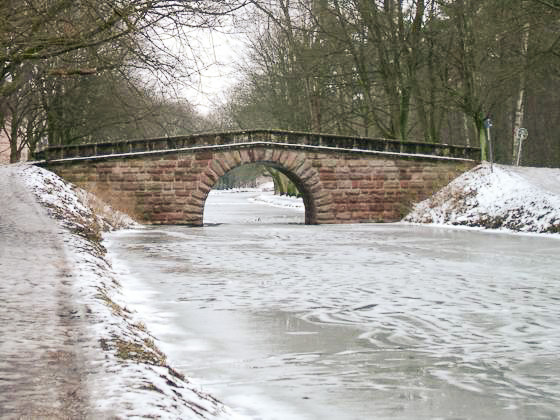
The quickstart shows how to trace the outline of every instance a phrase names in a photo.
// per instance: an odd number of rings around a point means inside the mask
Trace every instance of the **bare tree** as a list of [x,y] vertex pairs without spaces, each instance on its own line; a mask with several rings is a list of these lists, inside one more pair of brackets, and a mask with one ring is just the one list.
[[[29,91],[29,84],[41,98],[48,111],[61,108],[60,103],[52,105],[65,94],[65,81],[70,78],[97,77],[108,71],[120,70],[136,80],[151,74],[152,78],[165,80],[167,85],[171,85],[182,76],[189,76],[190,67],[174,49],[176,45],[188,44],[188,28],[208,28],[219,23],[220,18],[243,3],[237,0],[168,1],[160,0],[127,0],[119,2],[96,0],[54,0],[46,2],[42,0],[7,0],[0,3],[0,111],[0,123],[14,117],[6,114],[10,109],[23,108],[16,103],[21,100],[20,92]],[[22,76],[27,66],[33,66],[37,79],[32,81]],[[56,122],[48,112],[46,116],[49,134],[56,126]],[[174,46],[170,47],[164,40],[168,37],[174,37]]]

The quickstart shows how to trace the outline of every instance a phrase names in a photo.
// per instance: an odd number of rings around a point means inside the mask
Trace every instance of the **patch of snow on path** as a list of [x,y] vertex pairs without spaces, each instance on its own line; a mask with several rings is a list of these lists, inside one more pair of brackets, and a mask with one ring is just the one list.
[[465,173],[428,199],[417,204],[411,213],[404,218],[405,222],[477,227],[523,232],[548,233],[560,233],[560,169],[536,168],[519,168],[502,165],[494,165],[492,172],[489,164],[482,164]]

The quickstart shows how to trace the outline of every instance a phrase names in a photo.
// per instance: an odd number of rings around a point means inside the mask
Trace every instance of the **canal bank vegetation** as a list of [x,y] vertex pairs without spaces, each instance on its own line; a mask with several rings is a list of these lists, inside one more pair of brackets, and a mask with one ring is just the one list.
[[225,406],[211,396],[203,392],[183,375],[169,365],[166,356],[157,346],[157,339],[150,334],[142,320],[126,306],[117,277],[105,256],[106,251],[102,243],[102,231],[111,230],[137,226],[132,219],[113,210],[90,194],[64,181],[54,174],[36,166],[20,166],[21,174],[27,185],[63,229],[67,256],[73,267],[73,289],[77,304],[83,307],[89,327],[88,334],[92,336],[98,344],[98,348],[83,354],[88,360],[89,371],[84,373],[87,377],[89,397],[93,412],[101,418],[140,417],[144,418],[229,419],[233,416]]

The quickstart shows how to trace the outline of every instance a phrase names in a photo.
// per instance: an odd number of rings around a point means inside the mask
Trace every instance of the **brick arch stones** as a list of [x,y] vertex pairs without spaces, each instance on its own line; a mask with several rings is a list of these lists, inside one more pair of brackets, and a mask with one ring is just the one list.
[[312,165],[310,160],[305,159],[304,155],[280,149],[276,150],[272,149],[253,148],[215,153],[202,173],[195,189],[203,194],[192,198],[193,212],[198,215],[196,224],[202,224],[203,213],[206,199],[210,191],[215,185],[220,177],[235,168],[248,164],[261,164],[275,168],[287,176],[295,185],[303,197],[305,209],[305,224],[327,223],[335,218],[332,209],[332,195],[323,188],[318,171]]

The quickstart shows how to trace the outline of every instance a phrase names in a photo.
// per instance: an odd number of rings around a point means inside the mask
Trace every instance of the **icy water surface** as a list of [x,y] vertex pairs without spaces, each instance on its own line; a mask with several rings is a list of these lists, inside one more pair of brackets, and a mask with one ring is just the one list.
[[170,226],[120,232],[109,236],[109,249],[132,305],[144,315],[149,328],[162,340],[162,346],[174,364],[240,413],[254,419],[555,419],[560,415],[560,240],[525,236],[391,224],[309,226],[294,224],[303,220],[303,213],[248,203],[251,193],[212,195],[207,202],[205,221],[211,224],[202,228]]

